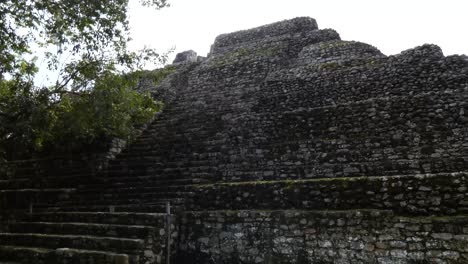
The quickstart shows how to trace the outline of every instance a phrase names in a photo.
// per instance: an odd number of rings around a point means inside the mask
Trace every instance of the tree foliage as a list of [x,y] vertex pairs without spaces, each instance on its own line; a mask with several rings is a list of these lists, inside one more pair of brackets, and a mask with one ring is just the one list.
[[[6,152],[28,152],[41,149],[48,145],[68,144],[72,142],[88,142],[103,136],[129,136],[134,126],[146,122],[162,105],[154,101],[147,95],[140,94],[132,89],[138,76],[138,72],[146,62],[164,63],[166,57],[151,49],[144,49],[140,51],[130,51],[127,46],[129,40],[128,7],[128,0],[97,1],[93,0],[5,0],[0,2],[0,156]],[[41,49],[45,51],[43,55],[49,70],[57,73],[59,77],[53,84],[47,87],[38,87],[33,80],[38,71],[36,51]],[[140,0],[141,4],[159,9],[168,5],[166,0]]]

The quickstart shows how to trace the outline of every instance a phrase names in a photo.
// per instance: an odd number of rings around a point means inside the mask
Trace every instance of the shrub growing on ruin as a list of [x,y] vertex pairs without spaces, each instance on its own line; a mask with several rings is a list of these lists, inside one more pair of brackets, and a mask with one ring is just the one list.
[[[155,102],[148,94],[138,94],[133,88],[138,78],[137,72],[147,63],[164,64],[167,57],[150,48],[132,52],[126,45],[130,39],[127,14],[128,0],[97,1],[91,0],[45,0],[41,1],[23,0],[18,1],[7,0],[0,3],[0,156],[17,157],[55,145],[88,143],[96,138],[117,136],[126,137],[131,134],[133,128],[149,120],[161,107],[161,103]],[[39,86],[34,81],[38,71],[37,50],[42,50],[41,62],[52,72],[58,76],[53,85]],[[166,0],[140,0],[141,4],[154,7],[158,9],[167,6]]]

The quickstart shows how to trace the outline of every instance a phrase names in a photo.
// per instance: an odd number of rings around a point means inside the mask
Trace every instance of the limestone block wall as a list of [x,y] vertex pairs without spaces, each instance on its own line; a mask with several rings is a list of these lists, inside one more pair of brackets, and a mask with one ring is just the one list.
[[[366,57],[369,61],[352,67],[338,64],[343,60],[327,63],[317,63],[303,65],[270,73],[262,86],[262,92],[260,104],[270,110],[283,111],[307,107],[319,107],[333,105],[344,104],[381,97],[400,96],[407,97],[427,92],[441,92],[466,88],[467,84],[466,76],[468,67],[468,60],[458,56],[442,57],[440,48],[433,46],[425,45],[405,52],[399,55],[384,58]],[[420,53],[427,55],[419,57],[414,55]]]
[[181,232],[182,236],[178,263],[344,263],[466,263],[468,259],[468,219],[464,217],[409,217],[395,216],[390,211],[364,210],[354,211],[228,211],[186,212]]
[[[286,178],[299,178],[389,175],[454,171],[466,169],[467,146],[465,142],[467,137],[467,120],[464,114],[465,102],[467,98],[467,89],[457,91],[423,94],[410,97],[382,98],[341,105],[317,108],[306,108],[272,114],[265,114],[249,122],[255,122],[258,130],[251,133],[259,138],[263,137],[262,142],[256,144],[256,149],[251,149],[242,154],[236,153],[232,156],[240,161],[254,158],[260,164],[263,171],[257,171],[253,168],[238,168],[232,177],[246,180],[252,176],[267,179],[271,176]],[[243,126],[233,130],[233,134],[250,128]]]

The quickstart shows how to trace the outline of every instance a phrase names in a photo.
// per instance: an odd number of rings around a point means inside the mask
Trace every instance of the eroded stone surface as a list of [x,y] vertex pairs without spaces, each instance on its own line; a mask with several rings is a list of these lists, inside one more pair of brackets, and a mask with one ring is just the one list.
[[196,62],[198,57],[196,52],[192,50],[188,50],[177,54],[173,62],[173,64],[187,63]]

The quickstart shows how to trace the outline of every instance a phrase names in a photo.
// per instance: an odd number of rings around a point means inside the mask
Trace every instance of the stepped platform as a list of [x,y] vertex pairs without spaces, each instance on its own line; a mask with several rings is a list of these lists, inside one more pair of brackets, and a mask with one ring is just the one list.
[[[238,263],[468,263],[468,56],[444,56],[439,46],[427,44],[387,57],[374,46],[355,41],[344,41],[333,29],[320,29],[313,18],[296,18],[252,29],[222,35],[217,37],[207,58],[198,58],[193,51],[180,55],[174,65],[176,70],[157,87],[144,87],[166,100],[166,106],[130,145],[112,149],[112,153],[88,153],[78,156],[11,162],[0,167],[0,209],[17,209],[14,213],[0,215],[0,261],[24,263],[165,263],[168,254],[173,264]],[[10,201],[18,197],[24,197],[23,206]],[[165,213],[168,202],[173,209],[170,215]],[[34,200],[34,211],[26,207]],[[45,194],[48,199],[39,198],[38,193]]]
[[390,210],[401,215],[447,215],[468,214],[468,185],[466,172],[459,173],[449,173],[369,177],[326,178],[295,180],[287,180],[221,183],[191,186],[193,194],[190,198],[190,210],[222,210],[228,208],[235,210],[247,210],[251,208],[259,209],[278,210],[296,209],[301,210],[324,210],[369,209]]

